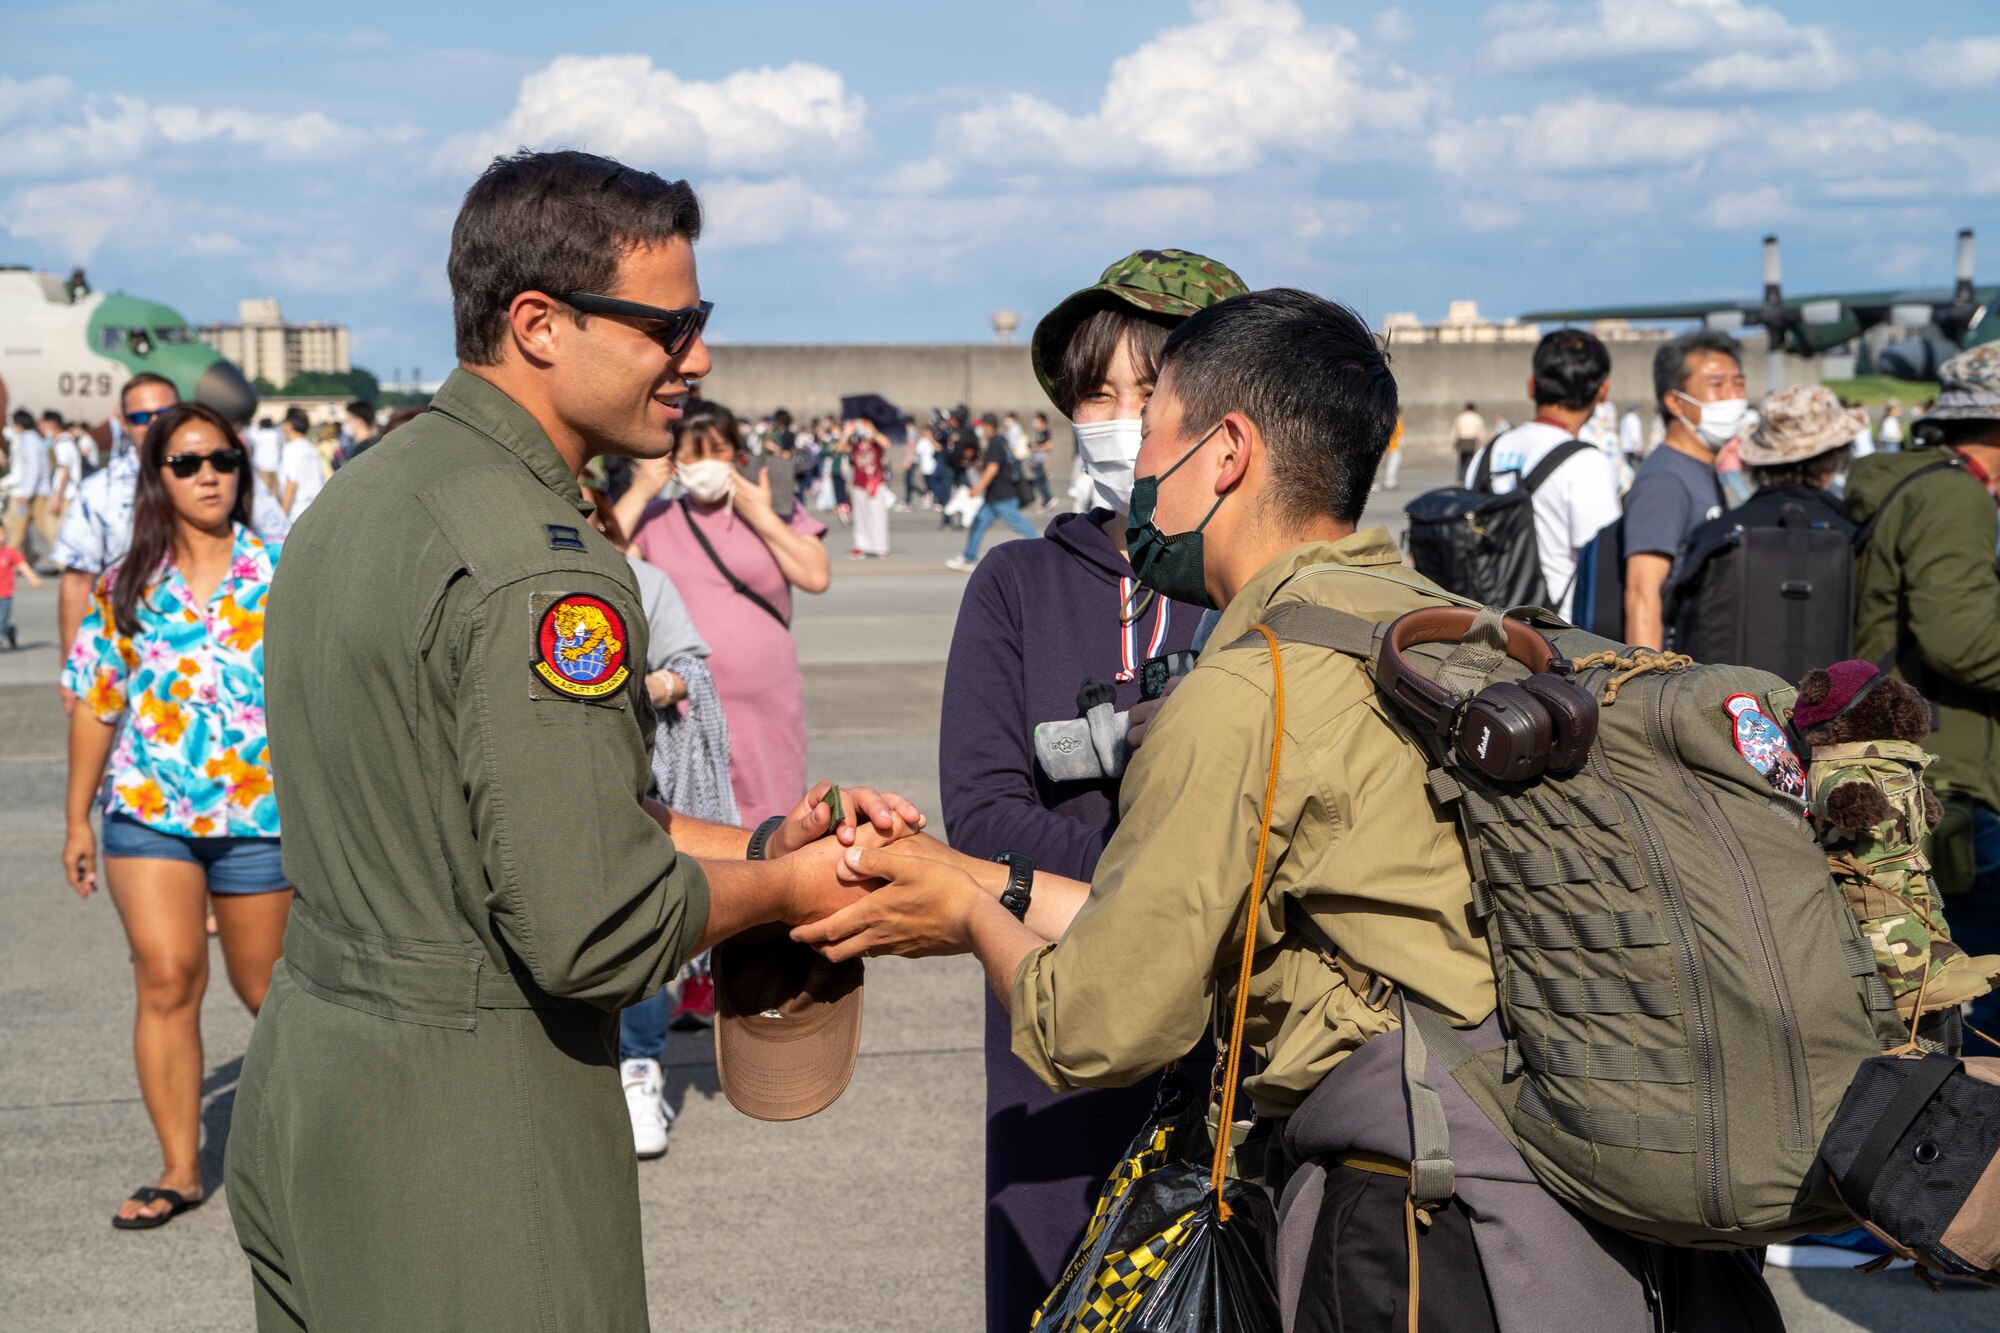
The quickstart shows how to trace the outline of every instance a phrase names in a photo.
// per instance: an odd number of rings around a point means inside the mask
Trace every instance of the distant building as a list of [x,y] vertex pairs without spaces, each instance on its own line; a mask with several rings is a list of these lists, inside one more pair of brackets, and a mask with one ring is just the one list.
[[[1475,300],[1450,300],[1444,321],[1427,325],[1413,312],[1394,312],[1384,317],[1383,332],[1393,346],[1418,343],[1461,344],[1538,343],[1543,331],[1540,325],[1511,318],[1496,322],[1481,317]],[[1659,328],[1635,328],[1625,320],[1609,319],[1592,322],[1590,330],[1606,342],[1664,340],[1672,331]]]
[[314,322],[295,324],[284,321],[278,300],[265,298],[240,301],[238,324],[208,324],[198,327],[199,338],[236,365],[247,379],[261,379],[281,388],[302,372],[347,373],[351,368],[348,327]]

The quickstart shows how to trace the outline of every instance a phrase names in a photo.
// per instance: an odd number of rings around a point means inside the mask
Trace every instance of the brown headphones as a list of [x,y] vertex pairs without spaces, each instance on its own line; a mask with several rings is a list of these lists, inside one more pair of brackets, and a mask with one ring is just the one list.
[[1597,735],[1598,701],[1570,677],[1570,667],[1544,635],[1517,620],[1503,619],[1508,655],[1534,672],[1522,682],[1494,681],[1469,698],[1457,695],[1416,671],[1404,660],[1403,651],[1418,644],[1461,641],[1472,628],[1480,612],[1466,607],[1425,608],[1404,614],[1390,625],[1378,655],[1377,674],[1381,687],[1402,706],[1435,729],[1451,745],[1459,761],[1499,781],[1524,782],[1547,773],[1565,774],[1581,768]]

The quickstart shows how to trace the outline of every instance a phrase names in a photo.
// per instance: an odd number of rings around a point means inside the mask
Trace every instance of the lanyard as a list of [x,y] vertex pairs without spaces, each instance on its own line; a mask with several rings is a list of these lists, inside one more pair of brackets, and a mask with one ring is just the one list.
[[1140,652],[1140,623],[1144,618],[1144,600],[1133,604],[1141,589],[1136,579],[1121,576],[1119,606],[1121,669],[1115,676],[1116,681],[1123,683],[1135,679],[1138,666],[1151,658],[1159,655],[1165,639],[1170,619],[1170,603],[1168,599],[1147,592],[1156,607],[1153,628],[1147,637],[1144,653]]

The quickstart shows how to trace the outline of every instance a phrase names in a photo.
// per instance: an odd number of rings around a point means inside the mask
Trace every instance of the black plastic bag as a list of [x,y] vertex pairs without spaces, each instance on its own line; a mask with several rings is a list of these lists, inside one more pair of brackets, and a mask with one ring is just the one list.
[[1273,1276],[1276,1214],[1261,1186],[1232,1179],[1223,1188],[1231,1218],[1220,1222],[1213,1190],[1204,1104],[1176,1071],[1165,1074],[1152,1115],[1108,1180],[1081,1247],[1030,1326],[1041,1333],[1262,1333],[1281,1327]]

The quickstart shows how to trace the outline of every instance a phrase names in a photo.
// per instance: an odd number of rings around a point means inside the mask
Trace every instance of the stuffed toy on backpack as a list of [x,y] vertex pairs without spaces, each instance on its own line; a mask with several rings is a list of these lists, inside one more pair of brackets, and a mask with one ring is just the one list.
[[1873,947],[1878,969],[1905,1020],[1951,1009],[1987,993],[2000,977],[2000,955],[1969,956],[1952,941],[1922,843],[1942,815],[1939,800],[1923,783],[1923,771],[1934,759],[1921,748],[1931,729],[1931,707],[1914,688],[1863,661],[1848,660],[1809,673],[1802,682],[1791,720],[1810,750],[1808,796],[1812,823],[1847,903]]

